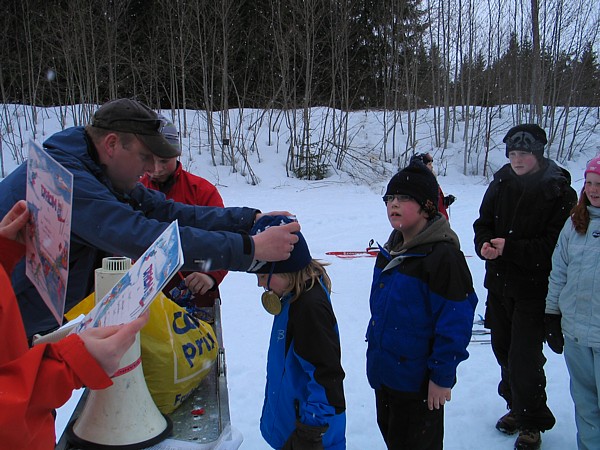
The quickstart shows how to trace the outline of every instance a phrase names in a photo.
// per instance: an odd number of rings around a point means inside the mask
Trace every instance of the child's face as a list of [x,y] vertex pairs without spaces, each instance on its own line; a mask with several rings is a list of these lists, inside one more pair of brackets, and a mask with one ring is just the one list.
[[585,180],[585,193],[590,202],[592,206],[596,207],[600,207],[600,175],[593,173],[587,173]]
[[521,151],[515,150],[517,151],[510,151],[508,155],[512,169],[519,176],[537,172],[540,168],[539,162],[535,155],[529,152]]
[[154,182],[162,183],[166,181],[177,168],[177,156],[172,158],[155,158],[154,170],[148,173],[151,178]]
[[403,195],[398,195],[386,203],[388,219],[393,228],[403,233],[404,240],[408,240],[418,234],[425,225],[427,221],[427,216],[422,210],[420,205],[411,197]]
[[287,279],[283,277],[278,274],[272,274],[270,281],[269,286],[267,286],[269,274],[257,274],[258,286],[271,290],[280,297],[284,294],[288,287],[288,283]]

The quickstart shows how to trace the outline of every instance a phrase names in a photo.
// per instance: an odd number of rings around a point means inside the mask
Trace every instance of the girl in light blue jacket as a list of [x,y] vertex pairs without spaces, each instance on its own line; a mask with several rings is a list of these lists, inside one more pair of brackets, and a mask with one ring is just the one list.
[[571,393],[575,406],[578,449],[583,450],[600,449],[600,241],[600,155],[588,162],[585,172],[585,183],[578,202],[562,230],[553,256],[546,307],[545,327],[547,343],[553,351],[560,354],[564,346],[565,358],[571,381],[570,385]]

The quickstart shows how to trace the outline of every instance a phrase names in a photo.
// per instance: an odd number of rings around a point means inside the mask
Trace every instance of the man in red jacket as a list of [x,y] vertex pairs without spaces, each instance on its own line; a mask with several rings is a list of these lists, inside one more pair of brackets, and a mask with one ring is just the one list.
[[[176,150],[177,155],[170,158],[156,158],[153,172],[147,172],[140,180],[144,186],[164,193],[167,199],[190,205],[224,207],[223,201],[216,187],[207,180],[184,170],[181,163],[178,159],[181,153],[181,149],[178,130],[173,123],[163,116],[159,116],[163,123],[160,131],[165,138]],[[200,307],[207,306],[213,306],[215,298],[219,298],[218,286],[227,274],[226,269],[208,272],[179,272],[167,285],[163,290],[164,294],[176,301],[186,287],[194,295],[193,304]]]
[[91,389],[104,389],[113,384],[110,378],[118,368],[121,358],[135,340],[136,334],[148,320],[147,314],[128,324],[87,330],[78,335],[72,334],[55,343],[37,345],[30,349],[17,302],[9,277],[14,265],[24,256],[23,234],[29,215],[25,201],[18,201],[0,222],[0,434],[0,447],[13,450],[53,450],[55,446],[55,427],[53,411],[64,404],[71,396],[73,390],[85,386]]

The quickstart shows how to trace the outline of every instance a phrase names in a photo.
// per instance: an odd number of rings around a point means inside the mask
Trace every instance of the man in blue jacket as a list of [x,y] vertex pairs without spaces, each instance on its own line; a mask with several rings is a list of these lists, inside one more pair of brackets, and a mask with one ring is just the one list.
[[[157,114],[146,106],[134,100],[118,99],[106,103],[96,111],[90,125],[83,127],[72,127],[51,136],[43,145],[48,154],[70,171],[74,178],[69,273],[65,310],[69,310],[93,290],[94,272],[104,256],[117,255],[137,259],[173,220],[178,220],[184,257],[183,270],[205,271],[219,269],[246,271],[254,260],[275,261],[288,259],[298,238],[294,233],[301,228],[296,222],[280,227],[274,227],[261,235],[249,236],[248,232],[261,214],[259,210],[250,208],[222,208],[190,206],[167,200],[162,193],[145,188],[137,181],[146,172],[153,172],[155,159],[177,156],[177,150],[160,134],[161,122]],[[33,285],[25,275],[25,264],[23,259],[13,271],[12,282],[18,300],[28,337],[55,329],[58,325]],[[0,217],[5,215],[18,200],[25,199],[27,168],[25,162],[0,183]]]

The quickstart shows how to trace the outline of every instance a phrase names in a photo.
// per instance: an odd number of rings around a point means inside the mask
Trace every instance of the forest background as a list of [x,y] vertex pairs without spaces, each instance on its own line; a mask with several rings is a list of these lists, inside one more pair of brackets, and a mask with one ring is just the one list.
[[[431,151],[444,190],[459,198],[451,208],[451,224],[459,233],[466,253],[472,256],[472,225],[490,176],[506,162],[503,136],[513,124],[535,121],[548,132],[546,155],[572,171],[574,188],[580,190],[584,163],[600,151],[600,69],[597,61],[600,1],[530,0],[185,0],[3,0],[0,28],[0,180],[26,159],[29,139],[41,142],[64,127],[87,124],[98,105],[117,97],[136,97],[174,121],[181,133],[184,167],[216,184],[228,205],[250,205],[266,210],[288,209],[298,215],[314,256],[325,259],[329,250],[362,250],[371,238],[384,241],[390,230],[380,198],[391,175],[416,152]],[[260,295],[255,278],[231,272],[222,287],[232,423],[244,434],[243,448],[264,448],[258,428],[266,346],[269,331],[268,318],[256,303]],[[331,256],[328,270],[335,281],[336,314],[340,325],[346,381],[349,448],[385,448],[374,422],[374,401],[364,373],[364,325],[369,316],[367,299],[373,262],[365,258],[344,261]],[[459,380],[446,421],[446,448],[510,448],[514,439],[497,433],[493,425],[506,406],[496,394],[497,366],[488,345],[470,345],[471,358],[460,367]],[[544,448],[561,450],[575,447],[575,427],[564,359],[546,350],[549,400],[558,420],[557,427],[544,435]],[[471,256],[468,261],[480,299],[478,315],[484,312],[483,262]]]
[[[63,126],[87,124],[97,105],[116,97],[133,97],[171,116],[185,139],[202,128],[208,132],[196,151],[210,150],[213,164],[225,164],[246,174],[251,185],[259,182],[248,162],[248,152],[257,151],[256,127],[267,126],[274,132],[288,131],[286,172],[300,178],[321,179],[332,170],[348,169],[359,177],[378,163],[401,167],[420,144],[417,129],[425,119],[430,130],[426,145],[443,151],[451,144],[463,146],[463,174],[489,175],[488,153],[497,143],[493,141],[496,125],[510,115],[513,123],[536,122],[549,133],[551,157],[563,163],[583,148],[597,126],[600,109],[600,69],[597,58],[600,2],[580,0],[443,0],[117,0],[5,0],[0,22],[0,138],[0,177],[7,175],[6,158],[17,164],[24,160],[25,141],[42,137],[38,117],[44,106],[57,106]],[[366,162],[353,160],[361,143],[356,138],[360,130],[350,128],[349,113],[383,110],[380,121],[371,130],[381,135]],[[191,119],[180,110],[198,111]],[[419,114],[424,109],[433,110],[433,114]]]

